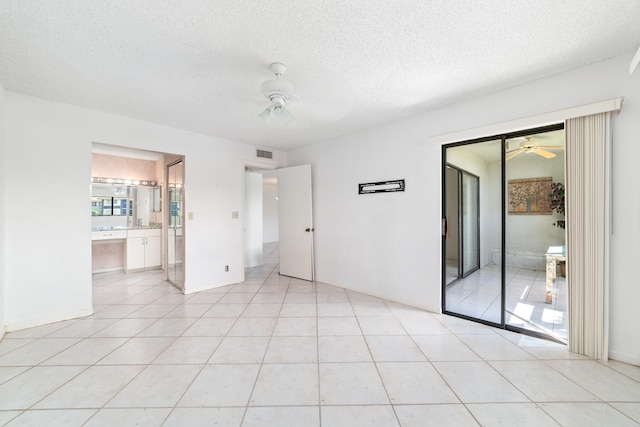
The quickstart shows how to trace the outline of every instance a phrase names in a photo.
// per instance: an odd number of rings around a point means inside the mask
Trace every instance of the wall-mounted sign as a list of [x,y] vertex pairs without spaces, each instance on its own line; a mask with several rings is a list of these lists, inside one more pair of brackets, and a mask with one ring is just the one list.
[[404,179],[400,180],[384,181],[380,182],[359,184],[359,194],[366,194],[373,193],[388,192],[405,191],[405,180]]

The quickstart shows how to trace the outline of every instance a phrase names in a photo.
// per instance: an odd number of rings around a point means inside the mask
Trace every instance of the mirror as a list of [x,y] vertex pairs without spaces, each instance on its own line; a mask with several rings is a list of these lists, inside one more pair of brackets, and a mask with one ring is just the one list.
[[184,285],[184,242],[183,219],[184,202],[183,193],[183,182],[184,170],[182,160],[168,166],[167,171],[167,199],[168,203],[167,250],[168,267],[167,272],[167,277],[169,281],[177,287],[182,290]]
[[93,229],[141,227],[160,227],[162,222],[161,213],[161,187],[103,184],[92,184],[91,208],[92,224]]

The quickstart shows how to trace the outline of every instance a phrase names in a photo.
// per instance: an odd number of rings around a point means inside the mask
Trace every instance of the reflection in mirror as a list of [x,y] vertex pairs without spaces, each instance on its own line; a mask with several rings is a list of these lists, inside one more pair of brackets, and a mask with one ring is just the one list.
[[168,212],[167,242],[168,260],[167,277],[170,282],[180,289],[184,288],[184,243],[183,220],[184,201],[183,198],[183,180],[184,172],[182,160],[168,166],[167,170]]
[[92,184],[91,208],[92,222],[92,229],[122,228],[141,227],[160,228],[162,220],[160,212],[161,197],[160,199],[161,190],[160,186],[128,185],[104,184]]

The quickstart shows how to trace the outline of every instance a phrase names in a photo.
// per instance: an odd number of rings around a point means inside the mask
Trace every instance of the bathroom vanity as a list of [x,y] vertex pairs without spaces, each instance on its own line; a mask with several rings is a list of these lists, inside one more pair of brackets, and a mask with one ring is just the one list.
[[122,270],[126,272],[158,268],[162,267],[162,223],[160,194],[160,186],[145,186],[109,184],[92,184],[91,212],[92,216],[92,272],[101,272]]

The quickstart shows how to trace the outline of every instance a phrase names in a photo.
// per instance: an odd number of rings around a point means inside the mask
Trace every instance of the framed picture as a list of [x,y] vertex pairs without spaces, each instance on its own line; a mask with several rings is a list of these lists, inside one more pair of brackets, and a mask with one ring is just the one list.
[[508,213],[512,215],[552,215],[551,202],[551,189],[552,177],[543,177],[541,178],[513,179],[508,181]]

